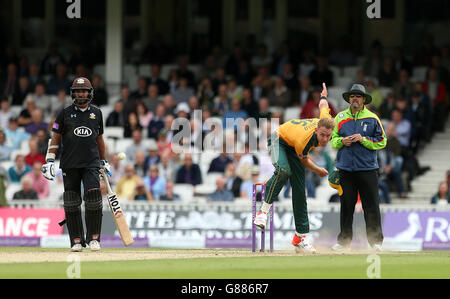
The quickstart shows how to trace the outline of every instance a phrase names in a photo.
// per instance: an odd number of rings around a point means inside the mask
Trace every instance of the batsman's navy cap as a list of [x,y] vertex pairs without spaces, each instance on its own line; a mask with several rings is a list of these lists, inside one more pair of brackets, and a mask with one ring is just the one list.
[[370,94],[366,93],[366,90],[364,86],[360,84],[353,84],[350,90],[350,91],[343,93],[343,95],[342,95],[345,101],[349,103],[349,98],[351,94],[360,94],[364,96],[365,97],[365,101],[364,104],[368,104],[372,102],[372,98]]

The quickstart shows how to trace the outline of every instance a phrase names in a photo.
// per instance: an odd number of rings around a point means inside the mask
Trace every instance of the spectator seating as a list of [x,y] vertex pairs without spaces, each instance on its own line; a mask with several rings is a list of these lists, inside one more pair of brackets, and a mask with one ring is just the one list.
[[101,76],[103,78],[107,77],[106,76],[106,69],[104,64],[98,64],[93,67],[93,74]]
[[392,88],[388,87],[378,87],[378,88],[382,94],[385,99],[387,98],[388,94],[392,92]]
[[343,73],[342,73],[344,77],[348,77],[352,79],[352,80],[356,79],[358,70],[362,67],[356,66],[347,66],[343,68]]
[[166,64],[161,67],[160,77],[164,79],[164,80],[168,80],[170,73],[171,70],[176,69],[177,69],[178,66],[175,64]]
[[333,87],[328,87],[328,95],[329,95],[328,99],[333,105],[337,110],[341,110],[347,108],[347,104],[346,103],[342,98],[342,94],[347,91],[348,91],[348,87],[336,86],[331,86]]
[[115,146],[116,140],[112,138],[104,138],[105,144],[106,142],[107,152],[110,153],[117,153],[117,152],[115,148],[116,148]]
[[340,67],[331,65],[329,66],[328,67],[333,74],[333,76],[335,79],[339,77],[340,77],[342,72]]
[[137,73],[138,77],[149,77],[151,73],[151,65],[149,64],[143,64],[138,66]]
[[104,137],[106,138],[110,138],[119,139],[123,138],[124,134],[124,128],[122,127],[104,127]]
[[[218,151],[206,150],[199,153],[193,154],[193,162],[199,164],[202,174],[203,183],[195,187],[182,184],[175,184],[175,193],[182,195],[184,201],[196,202],[201,197],[203,201],[207,195],[215,190],[215,182],[220,173],[207,173],[213,159],[220,155]],[[359,56],[356,65],[343,67],[336,65],[328,65],[329,70],[334,74],[334,86],[328,86],[329,102],[339,111],[349,108],[348,104],[342,100],[342,96],[356,80],[358,71],[364,64],[366,57]],[[123,66],[122,84],[128,84],[131,93],[136,91],[139,77],[148,77],[151,73],[151,63],[139,64],[140,53],[129,52],[125,54],[127,62]],[[125,151],[132,142],[132,138],[124,138],[124,127],[104,127],[104,137],[109,154]],[[281,112],[285,121],[299,117],[302,107],[292,107],[284,108],[270,105],[269,110],[273,112]],[[415,182],[420,183],[422,178],[424,184],[438,179],[441,169],[438,167],[444,167],[437,163],[434,153],[428,156],[435,158],[424,162],[431,165],[433,171],[427,175],[431,175],[436,168],[436,177],[428,178],[422,177]],[[113,109],[115,102],[121,98],[121,94],[109,94],[108,105],[100,106],[105,121]],[[17,154],[28,154],[29,150],[28,141],[22,143],[20,148],[12,153],[9,161],[2,162],[2,166],[7,169],[14,164],[14,160]],[[429,67],[415,66],[410,77],[410,82],[424,81]],[[179,68],[178,63],[174,62],[162,65],[160,77],[168,81],[171,71]],[[325,180],[317,189],[316,201],[321,201],[329,198],[326,192],[331,190]],[[62,192],[62,183],[52,183],[50,200],[59,199]],[[21,52],[32,61],[37,61],[47,53],[36,51],[25,50]],[[190,64],[187,68],[195,74],[196,84],[200,83],[202,66],[197,64]],[[105,64],[96,64],[93,69],[93,73],[101,76],[105,82],[107,73]],[[378,87],[384,97],[392,92],[392,88],[382,86]],[[422,198],[431,190],[421,186],[420,192],[413,192]],[[12,114],[19,115],[23,108],[22,106],[11,106]],[[149,142],[147,135],[147,128],[143,128],[143,143]],[[337,152],[328,147],[327,150],[333,160]],[[72,81],[76,74],[67,74],[68,79]],[[8,189],[8,195],[16,191],[13,187]],[[43,80],[49,81],[51,75],[46,75]],[[44,119],[48,121],[51,116],[47,114]],[[283,199],[284,187],[279,198]],[[444,138],[438,133],[437,140]],[[217,65],[221,65],[221,61],[216,61]],[[433,149],[432,144],[426,148]],[[421,163],[425,157],[420,156]],[[229,55],[224,53],[224,59]],[[226,73],[227,79],[231,74]],[[268,76],[275,75],[271,72]]]
[[357,61],[357,65],[360,67],[362,67],[364,64],[366,58],[364,57],[366,56],[358,56],[356,60]]
[[179,194],[182,198],[182,201],[185,202],[189,202],[193,200],[194,196],[194,188],[192,185],[188,184],[175,184],[174,187],[174,192],[175,194]]
[[136,77],[137,73],[137,71],[136,66],[129,64],[125,64],[123,67],[123,76],[126,78],[132,77]]
[[[11,152],[10,157],[10,161],[14,162],[17,156],[18,155],[20,154],[25,156],[30,152],[28,151],[23,151],[20,149],[16,150],[15,150]],[[5,167],[3,163],[5,162],[2,162],[2,166]]]
[[354,79],[350,77],[347,77],[343,76],[341,77],[335,77],[334,82],[335,83],[334,86],[344,88],[348,90],[349,86],[353,83],[354,83]]
[[217,178],[218,178],[224,175],[220,173],[210,173],[205,176],[204,175],[203,183],[204,185],[208,185],[212,186],[214,190],[213,191],[215,190],[216,182]]
[[30,150],[29,145],[29,140],[23,140],[21,143],[20,147],[20,151],[24,153],[29,153]]
[[[413,68],[411,77],[412,81],[424,81],[426,80],[426,76],[428,68],[429,67],[423,66],[418,66]],[[413,77],[414,79],[414,80],[412,79]]]
[[112,104],[110,105],[106,105],[101,107],[101,108],[102,113],[104,122],[105,124],[106,120],[109,115],[114,109],[114,105]]
[[20,183],[11,183],[7,186],[9,187],[6,189],[5,195],[7,199],[12,199],[15,192],[19,191],[23,188],[22,187]]
[[219,156],[219,153],[215,151],[211,150],[205,150],[204,152],[203,150],[201,157],[200,156],[199,166],[202,172],[202,177],[205,178],[210,175],[209,174],[207,174],[207,172],[212,161],[214,159]]
[[120,153],[118,152],[125,152],[128,147],[133,144],[133,139],[131,138],[122,138],[115,141],[115,147],[114,152]]
[[205,183],[195,186],[194,191],[194,195],[197,196],[207,196],[212,193],[216,190],[216,185],[214,181],[214,184],[207,184]]
[[290,107],[285,109],[283,117],[285,121],[287,121],[291,119],[298,119],[300,115],[301,111],[301,107]]
[[20,115],[20,114],[23,109],[23,107],[21,106],[15,105],[10,107],[10,112],[11,110],[12,114],[16,116],[16,117]]

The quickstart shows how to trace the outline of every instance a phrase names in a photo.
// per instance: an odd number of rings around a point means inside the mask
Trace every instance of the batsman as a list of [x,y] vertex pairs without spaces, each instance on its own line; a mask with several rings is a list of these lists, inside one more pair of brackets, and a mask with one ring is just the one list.
[[330,110],[327,99],[328,93],[324,82],[319,104],[320,114],[319,118],[307,119],[295,119],[288,121],[280,126],[276,131],[272,133],[268,141],[268,147],[275,170],[273,175],[266,184],[266,195],[260,211],[255,218],[254,224],[264,230],[267,220],[267,215],[274,200],[278,195],[289,178],[292,188],[292,198],[295,227],[296,231],[293,238],[292,243],[299,252],[315,253],[317,251],[307,238],[309,231],[309,223],[305,190],[305,170],[306,168],[317,173],[320,177],[324,177],[328,175],[328,170],[317,166],[309,156],[309,152],[313,149],[320,146],[325,147],[331,138],[335,123],[331,117]]
[[[62,171],[64,188],[63,201],[67,227],[70,239],[71,252],[80,252],[87,244],[92,251],[99,251],[102,219],[102,197],[100,189],[100,168],[102,168],[110,175],[110,166],[105,158],[106,152],[105,143],[103,137],[103,118],[101,110],[91,103],[94,97],[92,84],[87,78],[79,77],[74,80],[70,90],[70,95],[73,100],[73,104],[65,108],[59,113],[52,127],[53,136],[49,144],[46,161],[42,168],[43,176],[49,180],[55,180],[55,158],[61,144],[62,148],[60,162],[60,167]],[[84,231],[81,209],[83,198],[85,205],[85,213],[86,235]]]

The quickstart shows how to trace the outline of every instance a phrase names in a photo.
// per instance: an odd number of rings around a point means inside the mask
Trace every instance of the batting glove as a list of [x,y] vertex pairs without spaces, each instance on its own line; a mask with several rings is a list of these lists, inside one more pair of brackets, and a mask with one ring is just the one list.
[[49,180],[53,181],[55,177],[55,165],[54,160],[47,160],[47,163],[42,166],[41,171],[44,177]]
[[107,160],[102,160],[100,161],[101,163],[101,169],[102,169],[110,176],[112,175],[110,170],[111,168]]

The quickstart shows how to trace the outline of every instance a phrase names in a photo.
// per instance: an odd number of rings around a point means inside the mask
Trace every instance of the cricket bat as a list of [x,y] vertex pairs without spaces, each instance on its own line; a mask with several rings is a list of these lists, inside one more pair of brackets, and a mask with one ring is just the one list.
[[120,204],[116,194],[112,190],[109,183],[108,176],[102,168],[102,178],[107,188],[108,194],[107,196],[110,209],[113,215],[113,218],[122,240],[125,246],[131,245],[134,241],[125,218],[123,211],[120,206]]

